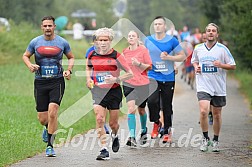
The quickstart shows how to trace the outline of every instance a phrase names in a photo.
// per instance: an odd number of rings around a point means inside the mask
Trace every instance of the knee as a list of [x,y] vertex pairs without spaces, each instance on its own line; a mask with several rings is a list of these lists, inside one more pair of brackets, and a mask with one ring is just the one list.
[[205,118],[208,116],[208,112],[210,111],[202,110],[201,109],[200,114],[201,116]]
[[140,115],[144,115],[146,112],[145,113],[145,108],[138,108],[138,111]]
[[110,121],[109,124],[111,129],[117,129],[119,125],[118,124],[118,123],[114,121]]
[[135,114],[135,109],[136,109],[134,105],[134,107],[132,106],[130,107],[128,107],[128,114]]
[[103,116],[99,114],[97,114],[96,117],[96,122],[99,124],[104,124],[105,123],[105,119],[104,116]]
[[48,119],[46,117],[38,116],[38,118],[39,122],[43,125],[46,125],[48,123]]
[[220,120],[221,118],[221,114],[213,114],[213,118],[216,120]]
[[49,114],[49,118],[52,119],[56,119],[57,117],[57,111],[50,111]]

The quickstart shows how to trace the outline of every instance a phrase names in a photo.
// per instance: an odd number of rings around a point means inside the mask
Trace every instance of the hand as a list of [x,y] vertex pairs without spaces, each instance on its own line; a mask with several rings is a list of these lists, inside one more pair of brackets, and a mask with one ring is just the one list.
[[174,69],[175,75],[178,74],[178,68],[176,68]]
[[219,60],[215,60],[217,61],[213,61],[213,65],[218,68],[221,68],[222,64]]
[[132,62],[132,65],[139,66],[140,62],[135,58],[131,58]]
[[67,70],[63,72],[63,76],[68,80],[72,79],[71,78],[71,74],[70,70]]
[[198,64],[195,68],[195,73],[201,73],[201,68]]
[[94,85],[94,81],[92,79],[88,79],[86,84],[89,89],[93,89]]
[[40,68],[40,66],[36,64],[30,64],[29,69],[32,73],[36,71]]
[[111,84],[116,83],[116,79],[118,78],[111,76],[113,75],[107,75],[106,77],[105,75],[105,80],[104,80],[106,84]]
[[161,60],[168,60],[169,56],[167,52],[162,52],[160,55]]

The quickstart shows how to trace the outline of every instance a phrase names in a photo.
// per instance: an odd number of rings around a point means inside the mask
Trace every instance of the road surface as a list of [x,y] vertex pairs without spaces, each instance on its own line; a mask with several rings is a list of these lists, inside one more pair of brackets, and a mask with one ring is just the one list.
[[[80,166],[91,167],[95,166],[110,167],[130,167],[134,166],[147,167],[151,167],[155,166],[162,167],[168,166],[185,167],[199,166],[210,167],[243,167],[252,166],[252,149],[249,148],[252,138],[251,113],[245,100],[238,90],[239,87],[238,82],[231,78],[228,79],[227,92],[228,92],[227,101],[227,105],[223,110],[223,125],[219,139],[220,141],[221,153],[214,153],[210,151],[204,153],[199,151],[201,131],[198,123],[199,117],[199,110],[195,92],[179,78],[177,77],[176,90],[174,98],[173,141],[172,145],[163,145],[159,139],[153,140],[150,139],[145,147],[139,146],[135,149],[126,148],[125,144],[128,133],[127,122],[125,118],[120,119],[120,139],[121,147],[118,153],[113,153],[111,149],[111,145],[109,146],[110,154],[110,161],[99,161],[95,160],[100,150],[97,140],[92,133],[87,134],[83,134],[62,146],[55,149],[57,156],[56,158],[47,158],[44,153],[32,157],[12,165],[14,167],[18,166],[29,167],[42,167],[49,166],[53,167],[62,166]],[[152,124],[148,122],[149,134],[152,128]],[[137,131],[139,131],[139,117],[137,117]],[[208,134],[213,137],[212,127]],[[94,132],[92,130],[88,132]]]

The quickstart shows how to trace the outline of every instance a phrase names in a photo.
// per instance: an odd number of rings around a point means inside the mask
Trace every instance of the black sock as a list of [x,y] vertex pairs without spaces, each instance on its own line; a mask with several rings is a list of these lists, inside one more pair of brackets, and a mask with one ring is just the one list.
[[48,133],[48,141],[47,148],[49,146],[53,147],[53,144],[55,137],[56,136]]
[[218,136],[216,135],[214,135],[213,141],[218,141]]
[[209,140],[208,131],[207,132],[203,132],[203,136],[208,140]]

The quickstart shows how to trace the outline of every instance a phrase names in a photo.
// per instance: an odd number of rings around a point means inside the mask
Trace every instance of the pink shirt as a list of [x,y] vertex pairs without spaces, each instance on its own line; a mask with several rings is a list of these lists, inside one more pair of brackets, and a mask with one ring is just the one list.
[[129,50],[129,48],[124,49],[123,52],[124,55],[126,60],[134,75],[133,76],[133,77],[123,82],[129,83],[130,85],[137,86],[145,85],[149,84],[149,79],[147,75],[147,70],[143,70],[139,67],[134,65],[132,65],[132,58],[136,58],[139,62],[150,65],[151,67],[152,63],[151,59],[149,53],[149,52],[144,46],[140,46],[135,50]]

